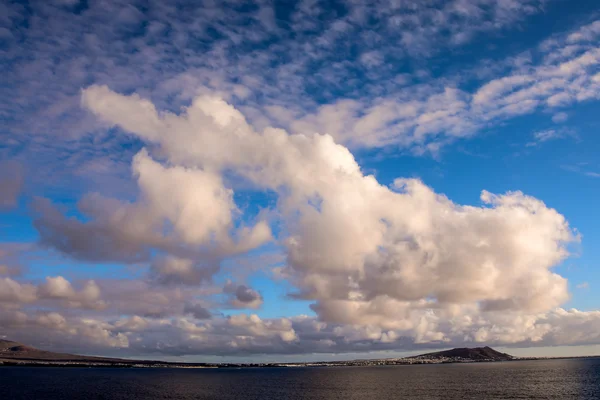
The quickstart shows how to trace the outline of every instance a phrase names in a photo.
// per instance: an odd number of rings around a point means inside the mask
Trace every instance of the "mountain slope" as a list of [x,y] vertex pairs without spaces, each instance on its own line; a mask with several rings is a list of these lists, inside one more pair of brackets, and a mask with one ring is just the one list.
[[417,356],[414,358],[430,359],[451,358],[478,361],[506,361],[514,359],[514,357],[508,354],[499,352],[487,346],[486,347],[468,348],[456,348],[449,350],[424,354]]
[[11,360],[61,361],[94,361],[99,362],[104,361],[106,362],[127,361],[123,360],[100,357],[73,355],[75,354],[58,353],[42,350],[13,341],[0,339],[0,359]]

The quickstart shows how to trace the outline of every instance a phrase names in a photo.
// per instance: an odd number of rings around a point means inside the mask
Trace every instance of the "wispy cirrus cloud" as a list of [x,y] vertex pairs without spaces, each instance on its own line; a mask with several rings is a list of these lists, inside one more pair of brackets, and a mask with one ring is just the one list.
[[565,170],[583,175],[588,177],[595,178],[600,178],[600,173],[590,167],[588,163],[580,163],[573,165],[562,165],[561,168]]
[[[5,4],[3,25],[9,32],[5,62],[7,67],[6,94],[1,104],[2,114],[8,117],[6,126],[14,132],[57,133],[75,138],[98,127],[97,122],[78,109],[80,88],[92,83],[109,85],[114,89],[125,92],[146,88],[144,93],[175,108],[203,90],[222,93],[250,108],[284,105],[303,113],[309,109],[341,97],[379,97],[406,84],[393,64],[409,59],[427,57],[447,45],[460,46],[472,39],[476,33],[500,31],[532,14],[543,12],[544,0],[527,0],[508,4],[485,0],[473,2],[453,1],[390,3],[385,1],[373,3],[349,2],[334,11],[321,2],[301,2],[296,5],[250,2],[244,6],[233,2],[221,5],[150,2],[146,7],[136,1],[74,2],[69,6],[50,2],[35,2],[27,8],[15,3]],[[348,44],[362,48],[370,48],[369,52],[356,54]],[[322,89],[318,99],[310,96],[317,88]],[[28,115],[27,119],[17,118],[24,113]]]
[[568,115],[567,113],[563,112],[559,112],[552,116],[552,121],[556,123],[562,123],[567,121],[569,116]]
[[589,283],[587,282],[583,282],[579,284],[575,287],[578,289],[589,289]]
[[[463,46],[481,32],[496,33],[532,14],[543,12],[545,1],[528,0],[509,4],[481,0],[474,2],[452,1],[426,5],[420,2],[371,4],[349,3],[333,13],[318,2],[310,5],[300,3],[281,14],[270,4],[255,3],[248,7],[211,7],[175,2],[168,5],[151,2],[147,9],[134,2],[75,3],[69,7],[40,2],[27,9],[15,4],[7,5],[5,28],[14,33],[8,41],[7,53],[8,81],[1,107],[6,120],[4,157],[39,160],[43,171],[51,170],[50,161],[61,153],[81,171],[83,185],[98,167],[113,171],[118,166],[123,180],[123,159],[102,151],[113,146],[132,146],[125,136],[99,136],[103,125],[79,108],[79,90],[90,83],[105,84],[124,93],[136,91],[153,99],[161,107],[175,110],[201,93],[218,94],[238,106],[256,126],[275,125],[298,131],[310,130],[333,135],[336,140],[354,148],[393,145],[411,148],[418,153],[439,150],[446,142],[473,135],[493,124],[542,109],[556,109],[598,97],[596,35],[593,23],[547,40],[528,54],[514,57],[511,62],[473,65],[469,73],[432,78],[432,71],[410,65],[448,46]],[[346,44],[371,50],[356,54]],[[57,134],[71,138],[71,143],[53,140]],[[478,89],[472,90],[472,76],[487,77],[477,80]],[[35,133],[33,140],[26,132]]]
[[16,206],[23,187],[23,173],[22,166],[13,160],[12,162],[6,162],[0,163],[0,209],[8,209]]
[[527,147],[537,146],[543,143],[560,139],[570,138],[575,139],[579,138],[574,130],[566,128],[553,128],[544,130],[536,131],[533,134],[533,141],[526,144]]

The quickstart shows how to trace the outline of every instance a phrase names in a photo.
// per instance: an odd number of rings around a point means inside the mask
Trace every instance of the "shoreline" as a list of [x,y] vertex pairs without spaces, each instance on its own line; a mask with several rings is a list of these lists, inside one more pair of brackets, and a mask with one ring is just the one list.
[[358,360],[323,362],[291,363],[186,363],[174,363],[155,361],[146,362],[137,360],[130,362],[93,362],[61,360],[46,360],[0,359],[0,367],[25,367],[48,368],[124,368],[149,369],[155,368],[172,369],[224,369],[257,368],[311,368],[346,367],[393,366],[428,365],[455,364],[492,363],[509,362],[578,359],[587,359],[600,358],[600,354],[593,356],[551,357],[529,357],[515,358],[508,360],[436,360],[392,359],[370,360]]

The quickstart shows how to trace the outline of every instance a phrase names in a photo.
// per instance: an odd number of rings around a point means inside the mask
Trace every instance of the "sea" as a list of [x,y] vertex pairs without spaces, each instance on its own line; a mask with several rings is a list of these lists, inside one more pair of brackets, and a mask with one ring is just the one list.
[[218,369],[135,369],[103,368],[5,367],[0,367],[0,400],[76,399],[121,399],[125,400],[142,399],[251,399],[255,400],[308,399],[322,400],[413,399],[600,399],[600,358],[588,359],[563,359],[461,364],[354,367],[293,367]]

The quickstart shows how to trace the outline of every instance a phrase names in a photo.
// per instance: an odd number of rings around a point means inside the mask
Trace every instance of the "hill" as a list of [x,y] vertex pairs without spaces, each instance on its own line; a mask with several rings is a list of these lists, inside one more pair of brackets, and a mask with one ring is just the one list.
[[128,360],[123,360],[110,358],[76,355],[72,354],[51,352],[42,350],[13,341],[0,339],[0,360],[13,360],[36,361],[59,361],[64,362],[68,361],[79,362],[128,362]]
[[449,350],[424,354],[415,357],[413,358],[429,359],[429,360],[446,358],[450,359],[454,359],[478,361],[506,361],[516,358],[508,354],[499,352],[487,346],[486,347],[468,348],[456,348]]
[[229,364],[186,363],[178,363],[150,360],[139,360],[88,356],[54,352],[42,350],[13,341],[0,339],[0,365],[14,365],[55,366],[100,366],[123,367],[199,367],[231,366]]

